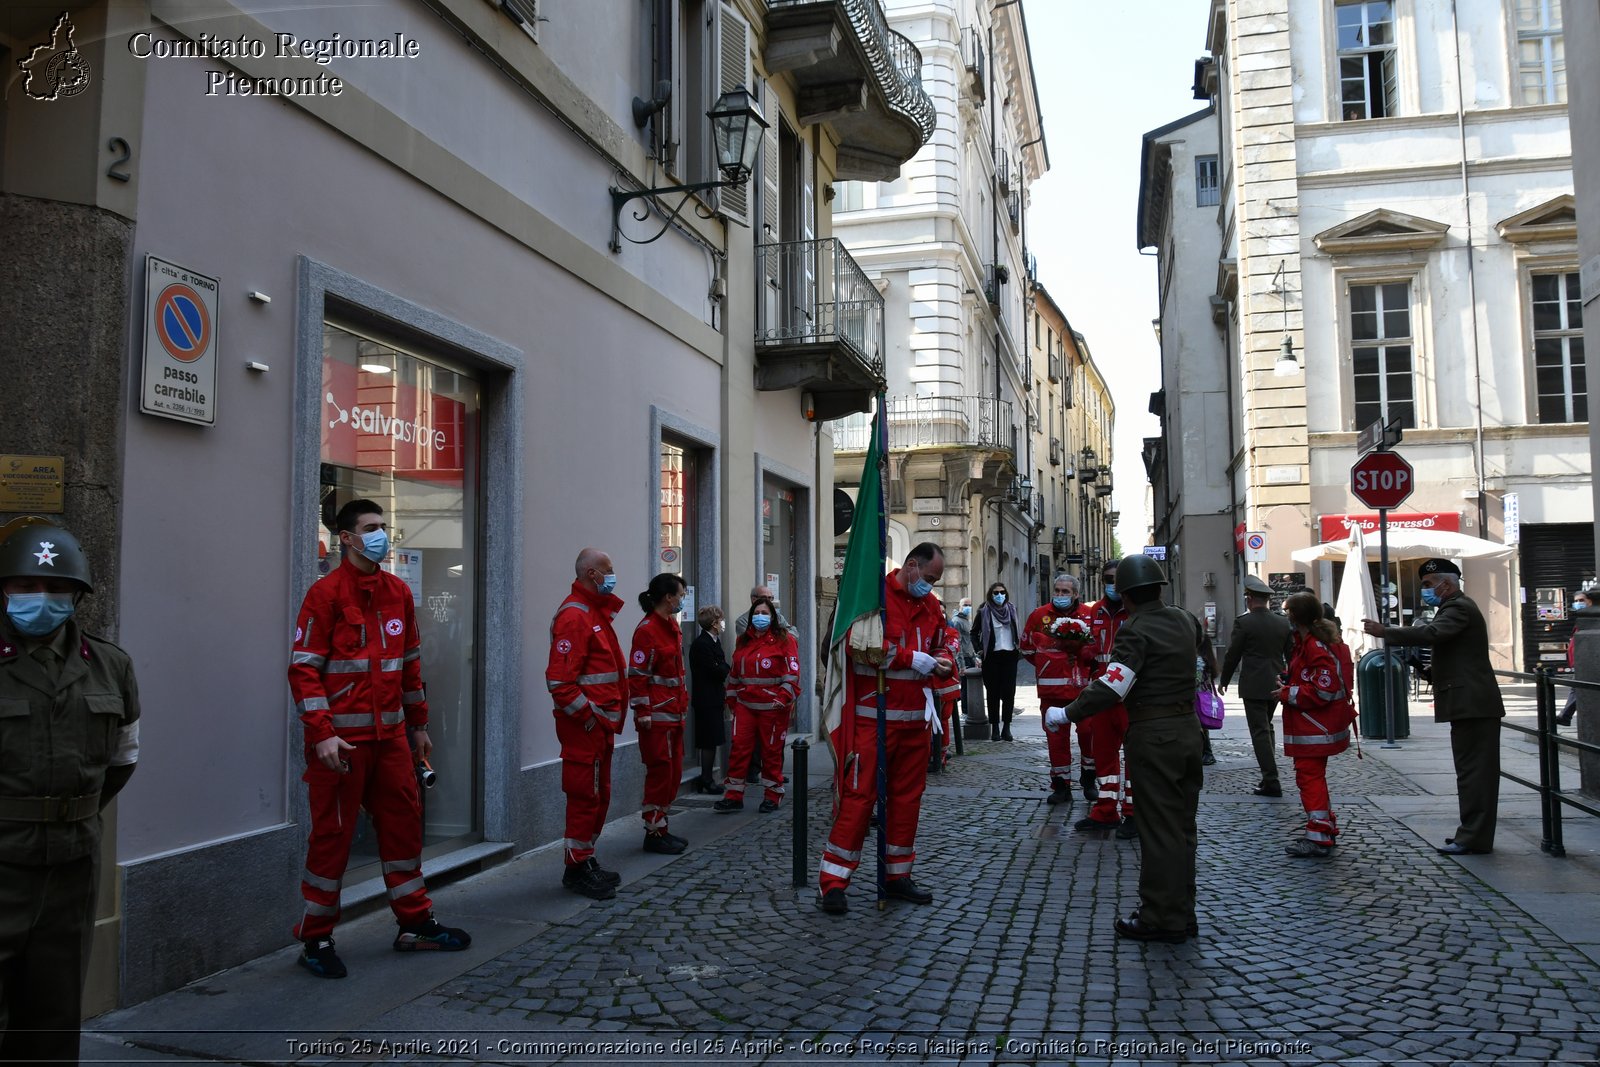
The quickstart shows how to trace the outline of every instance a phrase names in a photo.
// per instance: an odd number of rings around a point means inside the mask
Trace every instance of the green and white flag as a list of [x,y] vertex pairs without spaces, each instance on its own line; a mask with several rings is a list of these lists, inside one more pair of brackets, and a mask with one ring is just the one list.
[[886,521],[883,491],[882,470],[887,432],[885,395],[878,395],[870,439],[863,466],[834,617],[823,694],[823,724],[829,735],[840,725],[851,667],[847,638],[864,659],[882,655],[883,639],[881,614],[886,550]]

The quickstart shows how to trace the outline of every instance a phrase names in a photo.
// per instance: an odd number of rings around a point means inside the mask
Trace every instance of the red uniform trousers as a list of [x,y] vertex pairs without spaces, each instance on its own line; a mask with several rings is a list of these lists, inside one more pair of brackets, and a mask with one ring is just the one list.
[[638,730],[640,756],[645,768],[641,816],[646,832],[665,835],[668,829],[668,811],[681,786],[683,759],[683,726],[656,722]]
[[355,748],[340,752],[350,769],[344,773],[327,769],[316,757],[314,746],[306,746],[307,769],[301,779],[308,784],[311,827],[301,888],[305,903],[303,917],[292,933],[299,940],[329,937],[340,915],[340,893],[361,808],[366,810],[375,832],[391,909],[401,925],[424,923],[433,910],[421,871],[423,828],[414,758],[406,736],[354,742]]
[[[836,758],[836,815],[821,861],[819,884],[822,892],[846,888],[861,859],[861,852],[877,796],[877,720],[865,715],[855,715],[852,735],[849,718],[833,735],[832,742]],[[924,722],[890,721],[887,725],[886,749],[888,754],[886,844],[886,880],[909,879],[915,859],[914,846],[922,796],[925,789],[931,742],[929,726]]]
[[1331,806],[1331,800],[1326,778],[1327,756],[1297,756],[1293,758],[1297,786],[1307,818],[1306,837],[1313,842],[1324,845],[1332,845],[1338,832]]
[[[569,715],[558,713],[555,719],[562,760],[562,790],[566,796],[565,859],[567,867],[581,864],[593,857],[597,840],[606,820],[611,792],[611,764],[616,736],[594,717],[579,722]],[[593,727],[585,731],[585,723]]]
[[1097,795],[1089,813],[1089,818],[1115,826],[1121,817],[1133,817],[1133,802],[1131,784],[1123,775],[1122,749],[1128,728],[1128,716],[1125,706],[1119,704],[1110,710],[1094,716],[1085,723],[1092,723],[1088,739],[1088,749],[1092,754],[1096,773]]
[[765,799],[775,804],[780,803],[785,791],[785,779],[783,773],[783,743],[789,720],[789,711],[780,709],[753,710],[736,701],[733,707],[733,726],[728,765],[729,772],[724,785],[724,798],[742,801],[752,757],[759,758],[760,782],[765,791]]
[[941,753],[943,761],[946,765],[954,745],[952,730],[955,712],[959,699],[959,694],[941,701],[940,718],[942,731],[941,740]]
[[[1053,731],[1045,731],[1049,764],[1049,776],[1052,789],[1070,789],[1072,785],[1071,773],[1072,757],[1071,729],[1063,728]],[[1040,685],[1037,689],[1041,710],[1051,707],[1065,707],[1081,692],[1066,688]],[[1082,725],[1080,725],[1080,746]]]

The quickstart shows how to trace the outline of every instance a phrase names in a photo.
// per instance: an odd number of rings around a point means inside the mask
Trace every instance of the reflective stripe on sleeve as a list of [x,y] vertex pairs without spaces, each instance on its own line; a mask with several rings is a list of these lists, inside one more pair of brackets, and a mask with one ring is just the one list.
[[327,698],[319,696],[305,699],[297,702],[295,706],[297,714],[302,714],[314,711],[329,711],[329,704]]
[[426,698],[425,690],[418,689],[404,692],[402,698],[402,703],[407,706],[425,702]]
[[399,672],[403,670],[405,662],[403,658],[390,658],[380,660],[379,668],[381,672]]
[[291,661],[292,665],[308,665],[316,668],[320,671],[327,662],[327,657],[318,653],[300,651],[292,653]]
[[597,685],[618,682],[620,675],[615,672],[586,675],[581,675],[576,679],[576,683],[581,686]]

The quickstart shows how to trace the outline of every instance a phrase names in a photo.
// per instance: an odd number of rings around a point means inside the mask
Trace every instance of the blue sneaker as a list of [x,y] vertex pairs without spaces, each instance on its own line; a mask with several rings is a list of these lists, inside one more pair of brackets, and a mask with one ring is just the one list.
[[393,944],[395,951],[418,951],[429,950],[460,951],[471,945],[471,937],[464,930],[442,926],[431,914],[426,921],[420,924],[400,926],[399,932]]
[[305,941],[302,955],[298,959],[298,963],[318,977],[331,979],[347,977],[347,969],[335,951],[333,938],[318,938]]

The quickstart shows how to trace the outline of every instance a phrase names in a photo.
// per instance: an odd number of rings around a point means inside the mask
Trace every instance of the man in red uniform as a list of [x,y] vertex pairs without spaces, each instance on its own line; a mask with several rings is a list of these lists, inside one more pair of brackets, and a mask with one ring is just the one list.
[[[1045,709],[1068,705],[1092,682],[1097,649],[1092,641],[1092,610],[1079,599],[1079,584],[1076,577],[1061,573],[1052,581],[1052,601],[1036,609],[1030,614],[1023,628],[1023,651],[1034,667],[1042,715]],[[1071,733],[1067,730],[1046,731],[1047,749],[1050,763],[1051,805],[1069,804],[1073,802]],[[1084,640],[1051,632],[1064,627],[1083,633]]]
[[[1119,702],[1108,711],[1084,721],[1091,724],[1086,738],[1080,737],[1080,744],[1087,744],[1096,772],[1096,797],[1088,815],[1075,824],[1075,828],[1082,831],[1116,828],[1119,837],[1125,839],[1137,838],[1137,829],[1133,817],[1132,783],[1124,780],[1122,772],[1122,750],[1128,727],[1127,709]],[[1117,633],[1131,614],[1114,586],[1118,559],[1108,561],[1102,572],[1103,599],[1096,604],[1090,614],[1096,657],[1095,678],[1100,677],[1110,664]]]
[[441,926],[434,917],[421,871],[422,823],[416,768],[433,750],[427,731],[428,710],[420,667],[420,642],[411,591],[403,580],[379,568],[390,548],[382,508],[372,500],[356,499],[340,508],[335,523],[344,558],[338,568],[311,586],[300,610],[288,679],[304,729],[311,828],[302,883],[304,914],[293,935],[305,944],[299,962],[318,977],[343,978],[348,971],[336,953],[331,935],[339,915],[339,896],[360,811],[364,808],[373,824],[390,905],[401,928],[393,946],[397,951],[465,949],[472,939],[462,930]]
[[554,714],[562,761],[562,789],[567,797],[563,886],[598,901],[613,898],[621,876],[600,867],[594,855],[596,842],[605,821],[610,799],[612,753],[623,724],[623,709],[627,699],[624,657],[612,623],[623,602],[611,592],[617,582],[610,556],[596,548],[584,548],[575,561],[575,581],[553,618],[546,680],[555,705]]
[[628,674],[629,705],[633,708],[639,754],[646,770],[640,815],[645,828],[644,851],[671,855],[683,852],[689,842],[669,832],[668,813],[681,785],[683,723],[689,699],[684,681],[683,638],[676,619],[687,587],[681,576],[665,572],[655,577],[638,601],[645,613],[634,631]]
[[[885,578],[886,615],[881,660],[886,678],[887,806],[885,835],[887,895],[919,904],[931,903],[933,895],[910,880],[921,797],[925,788],[931,741],[930,724],[937,719],[939,702],[960,685],[955,679],[954,630],[947,625],[932,585],[942,576],[944,558],[938,546],[926,541],[914,547],[901,566]],[[853,650],[842,720],[830,737],[836,764],[836,812],[820,866],[819,884],[822,909],[831,915],[849,911],[845,891],[860,860],[869,820],[877,795],[877,666]]]

